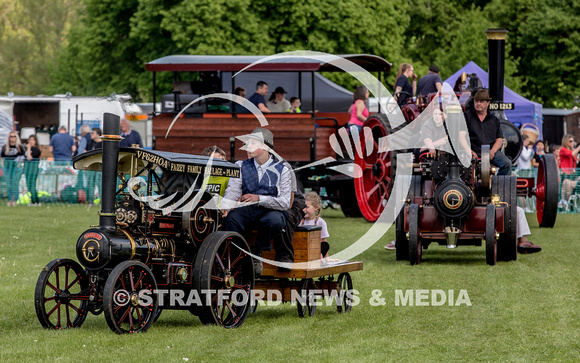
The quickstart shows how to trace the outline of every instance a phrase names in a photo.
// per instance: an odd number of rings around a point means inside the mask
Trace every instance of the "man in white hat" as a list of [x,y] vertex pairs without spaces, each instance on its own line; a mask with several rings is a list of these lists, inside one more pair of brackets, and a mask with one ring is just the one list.
[[[276,253],[276,260],[282,262],[293,262],[292,245],[288,246],[285,239],[278,238],[285,230],[288,220],[288,210],[291,205],[292,194],[291,189],[291,170],[283,164],[283,161],[269,152],[274,148],[273,135],[269,130],[259,127],[250,134],[239,138],[245,142],[245,147],[248,153],[248,159],[236,163],[241,169],[240,178],[231,178],[222,201],[222,213],[226,218],[225,229],[243,234],[248,230],[257,229],[258,233],[255,245],[251,248],[254,254],[259,255],[264,250],[269,251],[272,239]],[[261,262],[255,261],[254,266],[257,274],[261,273]]]

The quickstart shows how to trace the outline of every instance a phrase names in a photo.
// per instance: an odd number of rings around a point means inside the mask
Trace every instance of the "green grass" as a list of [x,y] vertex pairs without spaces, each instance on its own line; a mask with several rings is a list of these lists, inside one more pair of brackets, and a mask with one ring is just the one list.
[[[452,251],[433,245],[423,253],[424,262],[417,266],[395,261],[394,252],[384,251],[383,246],[395,236],[392,229],[381,240],[356,259],[364,260],[364,270],[352,274],[355,289],[359,291],[360,304],[348,314],[337,314],[334,307],[320,306],[313,318],[299,319],[295,305],[260,306],[238,330],[202,326],[196,317],[185,311],[165,311],[146,334],[118,336],[109,330],[103,315],[89,315],[81,328],[66,331],[50,331],[42,328],[36,317],[33,300],[35,284],[42,267],[54,258],[65,257],[76,259],[74,250],[76,239],[89,225],[99,223],[95,208],[62,205],[37,208],[0,208],[0,361],[135,361],[140,360],[182,362],[187,361],[235,361],[375,361],[580,361],[580,275],[578,265],[579,215],[559,215],[555,229],[539,229],[534,215],[528,215],[534,241],[543,247],[543,252],[532,255],[519,255],[516,262],[501,262],[493,267],[485,265],[485,247],[461,247]],[[473,306],[395,306],[395,289],[455,290],[455,299],[460,290],[466,290]],[[360,219],[345,219],[339,211],[324,210],[323,214],[329,225],[331,251],[342,249],[360,237],[372,225]],[[372,290],[381,290],[385,305],[371,306]]]

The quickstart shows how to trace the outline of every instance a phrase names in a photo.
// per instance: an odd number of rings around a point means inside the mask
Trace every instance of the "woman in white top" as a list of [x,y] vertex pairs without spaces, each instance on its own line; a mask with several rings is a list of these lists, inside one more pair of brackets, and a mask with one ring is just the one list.
[[282,87],[277,87],[270,97],[268,101],[266,106],[271,112],[278,113],[286,113],[289,108],[290,110],[291,106],[289,101],[284,98],[287,93]]

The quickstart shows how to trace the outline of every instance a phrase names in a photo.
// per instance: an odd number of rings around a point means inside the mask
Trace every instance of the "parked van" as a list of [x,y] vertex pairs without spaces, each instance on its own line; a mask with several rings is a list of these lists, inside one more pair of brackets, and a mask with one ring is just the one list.
[[8,132],[14,129],[18,131],[22,139],[26,140],[31,133],[48,134],[44,137],[39,137],[39,144],[45,145],[52,134],[56,133],[61,124],[66,126],[69,133],[74,136],[79,136],[81,125],[86,124],[92,127],[102,127],[104,113],[106,112],[118,115],[132,121],[142,121],[147,120],[147,116],[136,103],[130,103],[131,95],[112,95],[108,97],[74,97],[69,94],[64,95],[44,96],[8,96],[0,97],[0,146],[5,143]]

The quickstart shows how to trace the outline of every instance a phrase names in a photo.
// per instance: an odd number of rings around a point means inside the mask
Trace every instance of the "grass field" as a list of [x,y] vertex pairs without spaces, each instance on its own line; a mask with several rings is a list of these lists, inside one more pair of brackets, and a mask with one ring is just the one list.
[[[417,266],[395,261],[394,252],[385,251],[382,246],[394,237],[393,228],[376,244],[356,259],[364,260],[364,270],[352,274],[355,289],[359,292],[360,304],[347,314],[338,314],[332,306],[319,306],[315,317],[300,319],[293,305],[260,306],[238,330],[202,326],[197,318],[186,311],[165,311],[146,334],[118,336],[109,329],[103,315],[89,315],[81,328],[62,331],[49,331],[42,328],[36,317],[33,298],[36,281],[42,268],[51,260],[60,257],[75,258],[75,240],[90,225],[98,223],[97,208],[62,206],[0,208],[0,361],[150,361],[347,361],[580,361],[580,270],[578,266],[580,225],[578,215],[559,215],[554,229],[539,229],[534,215],[528,215],[533,241],[543,246],[543,252],[532,255],[519,255],[516,262],[501,262],[492,267],[485,265],[485,247],[463,247],[451,251],[433,245],[423,255],[423,263]],[[471,306],[395,306],[395,290],[454,290],[455,300],[462,289],[468,294]],[[363,234],[371,225],[361,219],[345,219],[339,211],[325,211],[323,215],[329,224],[331,251],[344,248]],[[371,304],[374,289],[380,291],[384,304]]]

